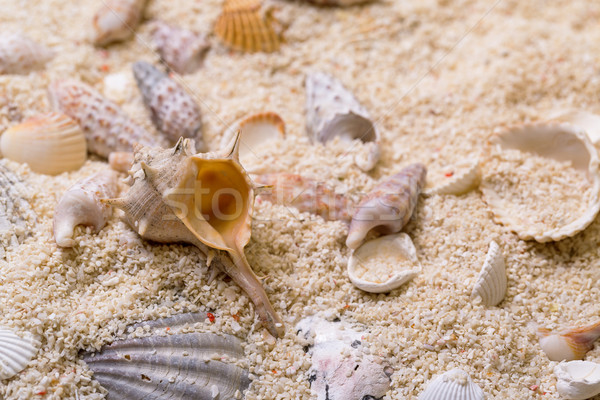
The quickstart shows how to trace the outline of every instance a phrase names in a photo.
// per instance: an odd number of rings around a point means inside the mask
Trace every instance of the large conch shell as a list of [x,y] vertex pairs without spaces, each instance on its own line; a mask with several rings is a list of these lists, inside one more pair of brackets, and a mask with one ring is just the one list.
[[520,222],[509,212],[504,208],[501,194],[496,192],[491,186],[484,181],[481,185],[484,200],[490,207],[495,217],[495,221],[506,226],[524,240],[529,240],[533,239],[539,242],[557,241],[574,235],[583,230],[594,220],[600,209],[600,175],[598,170],[600,163],[597,152],[583,129],[573,125],[562,123],[541,123],[537,124],[519,126],[507,129],[491,139],[491,144],[499,146],[503,149],[510,149],[533,153],[543,157],[554,159],[560,162],[568,161],[572,163],[573,168],[586,172],[587,178],[592,186],[592,193],[585,212],[580,217],[557,228],[545,230],[533,229],[529,226]]
[[248,295],[254,303],[263,325],[276,337],[281,337],[284,331],[283,324],[270,303],[260,282],[253,272],[244,254],[244,248],[251,236],[251,217],[254,199],[254,188],[246,172],[239,163],[238,156],[239,134],[226,151],[194,154],[193,141],[181,138],[174,148],[166,149],[137,147],[135,153],[135,163],[132,169],[134,182],[124,198],[109,200],[108,203],[124,210],[127,222],[144,238],[164,243],[183,242],[194,244],[209,259],[215,261]]

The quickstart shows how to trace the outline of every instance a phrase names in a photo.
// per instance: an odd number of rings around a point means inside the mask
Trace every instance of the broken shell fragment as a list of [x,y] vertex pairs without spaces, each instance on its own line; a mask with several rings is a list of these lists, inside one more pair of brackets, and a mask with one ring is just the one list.
[[539,123],[541,124],[526,125],[509,128],[492,138],[491,145],[496,146],[501,150],[517,150],[562,162],[570,162],[574,169],[585,173],[591,192],[582,214],[573,220],[565,221],[561,226],[548,226],[544,228],[521,220],[521,216],[515,214],[505,207],[505,201],[500,193],[487,181],[483,180],[480,187],[485,201],[493,212],[495,221],[506,226],[524,240],[529,240],[533,239],[539,242],[557,241],[575,235],[583,230],[594,220],[600,209],[600,175],[598,171],[600,163],[596,150],[582,129],[570,124],[560,123]]
[[425,191],[425,194],[430,195],[437,195],[435,194],[444,195],[446,194],[451,195],[462,195],[476,188],[480,181],[480,175],[479,160],[474,160],[476,161],[471,163],[464,169],[463,169],[449,177],[447,181],[440,185],[430,190]]
[[12,329],[0,326],[0,380],[9,379],[27,367],[28,363],[37,353],[41,343],[30,334],[26,333],[18,336]]
[[[152,335],[144,338],[129,338],[116,341],[104,347],[96,354],[84,354],[84,361],[94,373],[94,377],[107,390],[110,399],[134,400],[156,400],[168,398],[211,399],[233,399],[237,391],[241,393],[248,388],[250,381],[248,371],[234,364],[236,360],[243,358],[244,354],[239,339],[229,335],[220,335],[212,333],[177,333],[166,335],[157,335],[158,327],[164,326],[160,319],[140,326],[149,326]],[[192,318],[166,318],[170,332],[178,331],[180,326],[186,323],[202,322],[206,315],[196,318],[201,313],[194,313]],[[215,354],[219,356],[218,360],[213,359]],[[182,322],[179,326],[173,323]]]
[[199,69],[202,64],[204,57],[210,46],[210,44],[205,35],[175,26],[172,26],[162,21],[157,21],[153,24],[152,31],[152,39],[162,59],[168,68],[180,74],[185,74],[192,73]]
[[419,400],[484,400],[485,396],[480,387],[472,381],[469,375],[464,371],[460,369],[453,369],[433,379],[419,397]]
[[133,165],[134,161],[134,154],[131,152],[111,152],[108,158],[108,162],[111,168],[116,171],[123,172],[128,172]]
[[261,12],[261,4],[260,0],[225,0],[222,13],[218,18],[215,25],[214,31],[217,37],[221,39],[225,45],[236,50],[247,52],[273,52],[278,50],[280,46],[280,40],[279,36],[272,27],[273,17],[268,13],[264,17]]
[[425,183],[426,168],[423,164],[417,163],[410,165],[391,177],[376,185],[373,189],[358,205],[352,218],[346,243],[349,248],[356,249],[364,240],[367,234],[372,231],[387,234],[399,232],[408,222],[412,215],[417,203],[419,195]]
[[305,80],[306,96],[307,131],[309,136],[314,142],[325,143],[337,137],[343,140],[351,141],[357,138],[368,147],[367,157],[355,157],[355,164],[364,171],[372,169],[378,161],[380,156],[379,139],[379,134],[367,111],[341,82],[329,75],[322,72],[316,72],[307,75]]
[[53,58],[54,54],[49,48],[36,42],[24,35],[18,33],[0,32],[0,74],[25,74],[43,67],[49,60]]
[[0,136],[0,153],[7,158],[22,163],[27,163],[34,172],[55,175],[64,172],[78,170],[84,163],[87,156],[85,136],[76,122],[67,116],[59,113],[49,113],[44,115],[31,118],[24,122],[10,128]]
[[134,34],[134,30],[140,22],[147,0],[103,0],[101,7],[94,16],[92,24],[92,42],[98,46],[102,46],[127,39]]
[[113,151],[133,151],[133,144],[138,143],[152,147],[162,144],[141,126],[132,121],[118,105],[105,98],[89,86],[81,82],[73,80],[56,81],[49,86],[48,96],[53,108],[67,115],[78,122],[86,137],[88,150],[105,158]]
[[171,144],[175,143],[180,137],[195,139],[197,151],[205,151],[205,146],[202,134],[202,128],[201,111],[194,98],[187,93],[184,88],[152,65],[143,61],[139,61],[133,64],[133,72],[146,106],[150,110],[152,120],[158,130],[166,136]]
[[594,362],[575,360],[577,361],[561,362],[554,368],[554,373],[557,379],[556,387],[558,392],[563,399],[578,400],[585,400],[600,394],[600,364]]
[[372,293],[385,293],[397,288],[415,277],[421,270],[414,245],[408,235],[403,233],[392,235],[387,235],[364,243],[353,252],[348,262],[348,275],[353,284],[360,289]]
[[504,258],[498,245],[495,241],[491,241],[488,252],[472,292],[472,296],[478,296],[482,299],[482,303],[487,306],[495,306],[504,299],[507,287],[507,281]]
[[592,349],[596,340],[600,337],[600,321],[587,326],[567,329],[557,332],[552,332],[546,329],[538,329],[539,345],[551,361],[560,361],[564,360],[568,361],[582,359],[588,351]]
[[77,225],[88,225],[93,227],[96,232],[100,231],[112,214],[112,208],[99,200],[114,197],[117,193],[117,177],[115,172],[111,170],[106,170],[84,179],[73,185],[61,198],[55,210],[53,231],[55,240],[58,246],[63,247],[72,247],[76,243],[73,239],[74,229]]
[[551,120],[568,123],[578,127],[584,130],[593,144],[600,142],[600,115],[594,114],[579,110],[571,110],[569,111],[561,111],[553,114],[548,118]]

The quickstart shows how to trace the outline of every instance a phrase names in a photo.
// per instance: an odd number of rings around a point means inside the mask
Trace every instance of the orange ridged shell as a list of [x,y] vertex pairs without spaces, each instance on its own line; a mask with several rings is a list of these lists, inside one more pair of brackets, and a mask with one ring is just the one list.
[[255,52],[259,51],[270,52],[278,50],[280,45],[280,38],[271,25],[271,19],[262,15],[260,9],[260,2],[256,0],[226,0],[223,7],[223,11],[217,20],[214,29],[215,33],[227,46],[237,50],[248,52]]

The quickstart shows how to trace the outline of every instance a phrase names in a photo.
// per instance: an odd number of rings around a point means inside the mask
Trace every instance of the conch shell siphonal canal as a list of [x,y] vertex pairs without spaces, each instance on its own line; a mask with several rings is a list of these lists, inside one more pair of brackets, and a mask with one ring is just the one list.
[[127,221],[142,238],[162,243],[183,242],[194,244],[206,257],[210,264],[214,262],[244,290],[253,302],[262,323],[274,337],[282,337],[284,333],[283,323],[273,308],[260,281],[253,272],[244,254],[244,248],[251,238],[251,220],[254,198],[254,186],[238,159],[239,133],[224,151],[195,154],[193,140],[180,139],[173,148],[166,149],[137,146],[135,150],[135,161],[130,173],[133,177],[133,183],[124,197],[105,201],[110,204],[123,210]]

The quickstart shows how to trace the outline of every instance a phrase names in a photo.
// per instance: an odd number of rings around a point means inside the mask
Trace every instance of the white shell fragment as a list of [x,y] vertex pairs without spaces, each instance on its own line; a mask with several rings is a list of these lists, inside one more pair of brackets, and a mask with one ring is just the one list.
[[460,369],[454,369],[439,376],[429,383],[426,389],[419,395],[419,400],[484,400],[485,396],[482,390],[474,383],[466,372]]
[[399,287],[413,278],[422,271],[417,257],[416,250],[409,236],[403,232],[398,234],[385,236],[366,242],[354,251],[350,258],[348,265],[348,275],[353,284],[358,288],[371,293],[381,293],[388,292]]
[[556,387],[558,392],[563,399],[580,400],[588,399],[600,393],[600,364],[594,362],[577,360],[577,361],[562,362],[555,366],[554,371],[557,381]]
[[487,306],[494,306],[498,304],[504,299],[507,287],[507,280],[505,266],[505,261],[498,245],[495,241],[491,241],[483,266],[472,291],[472,296],[478,296],[482,299],[482,303]]
[[34,338],[31,334],[27,333],[22,337],[18,335],[11,329],[0,326],[0,380],[9,379],[24,369],[32,358],[36,355],[41,344],[39,341]]
[[524,240],[529,240],[533,239],[539,242],[558,241],[575,235],[583,230],[594,220],[600,209],[600,176],[598,170],[600,163],[597,152],[584,130],[573,125],[562,123],[540,123],[538,124],[517,126],[504,131],[492,138],[491,144],[499,146],[504,150],[512,149],[535,154],[562,162],[571,162],[573,168],[586,172],[587,179],[592,187],[592,192],[585,211],[581,216],[558,227],[545,230],[540,228],[533,228],[528,224],[521,223],[517,217],[503,207],[503,196],[483,181],[481,187],[484,199],[493,212],[495,221],[506,226]]
[[579,110],[572,110],[568,111],[562,111],[554,113],[548,117],[552,120],[569,123],[582,129],[586,132],[591,142],[596,145],[600,140],[600,115],[594,114]]
[[442,184],[424,193],[428,195],[433,195],[437,194],[442,195],[462,195],[474,189],[478,186],[480,179],[480,172],[479,161],[475,160],[474,162],[469,163],[466,169],[464,169],[455,174]]

